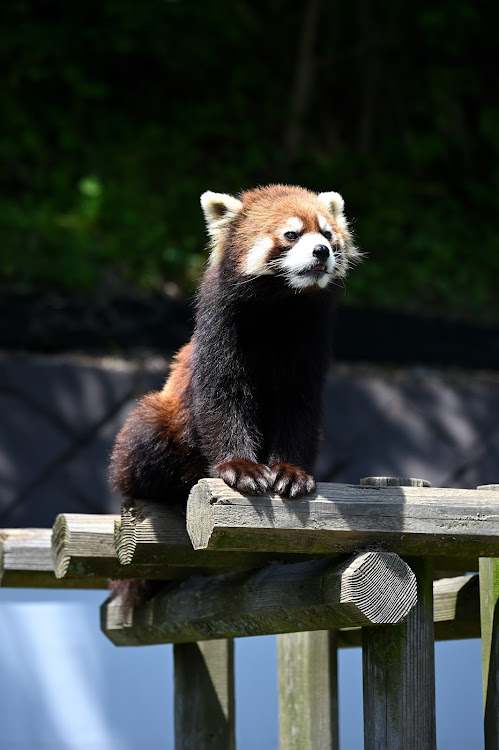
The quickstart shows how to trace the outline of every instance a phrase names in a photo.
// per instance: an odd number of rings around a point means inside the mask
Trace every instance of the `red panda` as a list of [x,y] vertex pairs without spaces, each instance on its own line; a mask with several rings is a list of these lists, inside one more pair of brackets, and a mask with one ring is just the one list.
[[342,279],[351,265],[360,258],[343,212],[343,200],[337,192],[315,193],[299,187],[273,185],[243,192],[239,197],[207,191],[200,197],[211,245],[208,264],[197,295],[194,334],[176,356],[163,390],[147,394],[128,418],[117,437],[112,454],[110,471],[113,487],[127,498],[150,499],[184,507],[191,487],[203,476],[218,477],[239,491],[256,495],[270,491],[293,499],[314,490],[313,467],[320,435],[322,393],[330,352],[330,318],[335,280]]

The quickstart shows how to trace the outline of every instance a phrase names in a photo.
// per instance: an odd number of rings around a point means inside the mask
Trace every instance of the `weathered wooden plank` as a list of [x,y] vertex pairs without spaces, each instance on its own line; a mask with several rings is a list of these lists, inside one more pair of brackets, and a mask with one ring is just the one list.
[[175,750],[235,750],[234,652],[233,640],[222,640],[178,644],[174,646],[175,715]]
[[321,631],[283,634],[277,636],[278,657],[279,713],[279,750],[339,750],[338,729],[337,649],[337,632],[324,630]]
[[51,529],[5,529],[0,531],[0,587],[46,588],[107,588],[107,580],[103,579],[83,580],[59,580],[55,578],[51,552]]
[[187,529],[195,549],[288,552],[322,554],[339,554],[371,545],[402,554],[435,556],[436,552],[452,557],[499,556],[499,491],[485,493],[474,490],[461,490],[423,487],[383,487],[331,484],[320,484],[313,494],[297,500],[284,500],[271,494],[254,497],[243,495],[231,489],[220,479],[203,479],[191,490],[187,511]]
[[[201,570],[219,569],[232,570],[244,570],[260,567],[266,562],[277,557],[272,551],[262,554],[250,550],[242,552],[207,552],[194,550],[186,528],[185,515],[163,504],[147,501],[135,501],[131,503],[123,503],[120,526],[116,529],[115,545],[120,563],[124,565],[134,564],[139,571],[143,565],[143,577],[151,578],[145,566],[174,566],[195,567]],[[282,553],[278,559],[284,559]]]
[[[436,641],[480,638],[481,633],[480,624],[480,609],[479,578],[478,574],[464,576],[457,576],[450,578],[443,578],[433,582],[434,612],[434,633]],[[338,644],[339,648],[350,647],[358,647],[362,645],[361,628],[350,628],[338,631]]]
[[[482,631],[482,672],[483,678],[485,750],[499,750],[499,560],[483,558],[479,561],[481,623]],[[485,491],[487,498],[489,493],[499,490],[499,484],[479,486],[478,491]]]
[[388,553],[365,552],[340,563],[323,560],[289,564],[272,563],[257,571],[233,573],[207,577],[196,577],[165,589],[137,610],[125,608],[119,596],[107,601],[101,609],[101,628],[116,645],[142,645],[156,643],[177,643],[211,639],[338,628],[401,621],[415,604],[416,592],[415,579],[409,567],[396,555]]
[[104,579],[119,577],[119,563],[114,546],[114,523],[119,520],[119,516],[113,515],[83,514],[64,513],[57,516],[53,526],[52,535],[52,542],[54,569],[56,577],[60,578],[69,577],[100,577]]
[[433,618],[432,595],[432,577],[428,561],[421,558],[414,558],[409,561],[418,579],[418,602],[405,621],[398,625],[363,629],[364,734],[365,750],[433,750],[436,746]]
[[48,584],[56,585],[51,557],[50,538],[50,529],[5,529],[0,532],[0,586],[5,587],[21,587],[38,586]]
[[170,580],[184,579],[192,574],[192,568],[150,565],[146,567],[120,564],[115,547],[116,526],[121,518],[116,515],[82,514],[59,514],[52,529],[52,556],[55,574],[58,579],[80,580],[88,579],[88,587],[107,588],[110,579],[128,579],[132,578]]

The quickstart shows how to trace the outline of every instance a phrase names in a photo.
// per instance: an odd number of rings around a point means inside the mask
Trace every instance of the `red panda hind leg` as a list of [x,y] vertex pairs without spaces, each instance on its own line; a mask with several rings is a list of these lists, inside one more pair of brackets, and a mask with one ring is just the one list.
[[198,450],[189,438],[189,431],[182,412],[174,401],[161,391],[147,394],[141,401],[137,409],[128,417],[115,442],[110,461],[110,478],[113,489],[127,498],[157,501],[185,507],[189,490],[205,473],[204,463]]

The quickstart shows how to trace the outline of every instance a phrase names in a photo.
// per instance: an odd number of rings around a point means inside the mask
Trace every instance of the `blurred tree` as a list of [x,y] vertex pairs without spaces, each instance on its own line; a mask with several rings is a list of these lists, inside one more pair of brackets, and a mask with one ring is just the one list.
[[495,214],[498,181],[499,115],[495,66],[497,6],[482,9],[464,0],[396,3],[389,0],[356,0],[349,4],[304,0],[300,4],[219,0],[215,3],[156,0],[89,0],[85,3],[39,0],[16,0],[0,8],[0,53],[6,74],[1,91],[0,182],[5,197],[0,206],[0,278],[17,289],[113,289],[122,284],[159,293],[167,283],[190,293],[203,266],[205,240],[197,196],[205,189],[233,191],[267,182],[288,181],[319,190],[338,189],[344,194],[361,247],[369,253],[369,261],[350,278],[348,301],[499,321],[499,304],[493,283],[499,272]]

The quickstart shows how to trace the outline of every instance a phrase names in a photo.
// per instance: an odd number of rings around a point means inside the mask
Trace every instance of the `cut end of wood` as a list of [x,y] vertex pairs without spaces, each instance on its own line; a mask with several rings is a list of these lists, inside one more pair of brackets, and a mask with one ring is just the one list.
[[186,519],[187,531],[195,550],[210,548],[210,534],[212,515],[213,515],[211,506],[219,499],[216,492],[216,488],[220,482],[220,490],[228,489],[226,484],[221,480],[213,480],[201,479],[190,491],[187,507],[187,517]]
[[378,476],[376,477],[372,476],[370,477],[365,477],[360,479],[359,484],[362,486],[381,486],[385,487],[396,486],[425,487],[431,487],[431,483],[427,480],[418,478],[392,477],[384,476]]
[[408,614],[417,602],[417,584],[416,577],[408,565],[397,554],[372,551],[357,555],[345,563],[344,571],[341,576],[341,602],[351,605],[352,612],[365,617],[366,623],[375,624],[395,624],[401,622]]
[[136,539],[134,532],[134,520],[130,509],[127,505],[123,504],[122,509],[122,513],[120,523],[115,525],[114,530],[114,537],[115,547],[120,565],[127,565],[131,563],[133,559],[135,549]]
[[51,556],[51,529],[31,529],[3,529],[0,538],[0,585],[7,587],[17,587],[42,586],[53,587],[55,581]]
[[69,534],[65,516],[64,514],[59,514],[54,523],[52,533],[52,555],[55,577],[59,579],[64,577],[68,570],[70,560],[70,556],[67,552],[67,547],[69,540]]
[[125,605],[120,596],[116,596],[107,598],[100,607],[100,622],[102,630],[112,643],[118,646],[125,645],[143,645],[139,642],[133,643],[133,634],[130,633],[130,629],[133,623],[133,609]]
[[114,546],[114,523],[119,517],[113,515],[68,513],[57,515],[52,531],[52,560],[56,578],[102,578],[113,577],[117,571],[117,558]]

